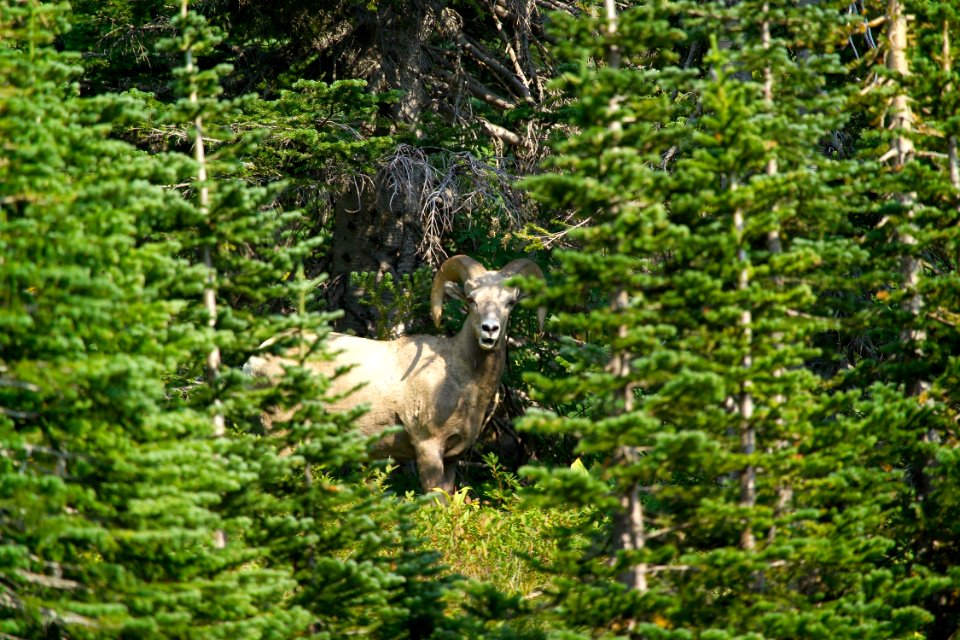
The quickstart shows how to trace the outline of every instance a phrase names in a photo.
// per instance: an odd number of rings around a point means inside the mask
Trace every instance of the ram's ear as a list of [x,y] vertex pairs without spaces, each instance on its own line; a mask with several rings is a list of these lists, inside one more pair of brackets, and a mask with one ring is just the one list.
[[461,301],[465,301],[466,297],[462,288],[457,282],[449,281],[444,284],[444,292],[446,296]]
[[545,321],[547,312],[547,308],[543,306],[539,306],[537,310],[538,330],[541,335],[543,334]]

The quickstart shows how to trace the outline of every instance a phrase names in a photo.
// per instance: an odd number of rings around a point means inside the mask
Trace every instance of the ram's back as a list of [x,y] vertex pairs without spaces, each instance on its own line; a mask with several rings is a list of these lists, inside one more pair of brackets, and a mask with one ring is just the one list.
[[411,438],[426,439],[443,427],[442,415],[450,413],[446,405],[458,403],[456,380],[451,371],[449,359],[443,352],[443,339],[433,336],[418,336],[388,341],[376,341],[343,334],[331,334],[328,340],[328,351],[334,355],[334,361],[310,364],[312,368],[328,376],[334,376],[338,369],[342,371],[333,381],[331,392],[335,394],[349,394],[330,405],[335,410],[349,409],[362,404],[368,411],[357,420],[358,429],[366,435],[375,435],[397,425],[403,425],[405,430],[387,436],[374,447],[374,454],[404,459],[415,457]]
[[[440,337],[424,335],[385,341],[379,341],[331,332],[327,339],[326,351],[332,355],[332,360],[308,360],[306,366],[317,373],[331,378],[331,409],[337,411],[352,409],[362,404],[367,410],[355,423],[364,435],[374,436],[400,424],[404,428],[385,436],[372,447],[374,456],[413,459],[415,455],[412,439],[423,441],[445,436],[445,430],[462,428],[459,412],[462,407],[462,376],[447,350],[451,344]],[[243,370],[252,375],[274,378],[283,375],[283,367],[293,364],[295,360],[293,350],[285,356],[252,357]],[[280,421],[290,418],[277,416]]]

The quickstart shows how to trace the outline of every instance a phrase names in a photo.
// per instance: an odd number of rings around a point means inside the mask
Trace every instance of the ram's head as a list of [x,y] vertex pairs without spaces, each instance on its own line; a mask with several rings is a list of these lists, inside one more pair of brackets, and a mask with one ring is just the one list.
[[[497,271],[489,271],[474,259],[464,255],[458,255],[450,258],[443,263],[435,276],[431,293],[431,312],[435,325],[439,327],[444,297],[448,296],[462,301],[467,305],[468,313],[465,325],[470,328],[477,339],[479,347],[484,350],[494,350],[501,346],[510,313],[521,295],[520,289],[505,284],[515,276],[523,276],[544,278],[543,272],[536,264],[527,259],[514,260]],[[544,321],[545,309],[538,309],[538,320],[541,331]]]

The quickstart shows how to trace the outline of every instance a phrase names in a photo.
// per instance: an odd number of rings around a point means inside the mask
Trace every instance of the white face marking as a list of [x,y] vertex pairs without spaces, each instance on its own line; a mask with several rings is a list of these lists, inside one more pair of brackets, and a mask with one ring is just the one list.
[[478,340],[479,348],[486,350],[493,350],[498,347],[503,337],[510,312],[516,300],[518,292],[513,288],[505,288],[501,286],[480,284],[480,286],[468,287],[467,300],[474,332]]

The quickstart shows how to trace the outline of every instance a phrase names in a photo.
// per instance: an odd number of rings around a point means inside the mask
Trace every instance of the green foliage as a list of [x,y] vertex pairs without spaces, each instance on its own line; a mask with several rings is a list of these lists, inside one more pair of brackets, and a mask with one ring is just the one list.
[[124,0],[74,0],[70,5],[70,20],[72,28],[58,36],[67,50],[93,53],[82,58],[84,68],[83,83],[93,94],[116,93],[135,87],[152,92],[164,91],[172,68],[181,62],[172,55],[157,52],[156,43],[174,33],[168,22],[171,3],[160,0],[131,2]]
[[408,274],[402,274],[396,279],[389,272],[379,276],[374,272],[356,273],[351,274],[351,285],[358,287],[362,301],[375,311],[376,323],[376,339],[382,340],[395,338],[404,335],[427,332],[424,319],[429,317],[430,290],[432,285],[433,273],[432,269],[425,267]]
[[[22,0],[0,6],[0,492],[0,636],[96,638],[428,638],[950,638],[960,623],[957,421],[958,368],[958,76],[956,3],[907,0],[910,75],[886,69],[890,25],[863,2],[624,2],[614,31],[597,2],[542,17],[543,3],[452,3],[342,2],[202,3],[180,16],[162,2]],[[442,506],[405,496],[389,466],[366,461],[369,441],[352,431],[356,413],[328,412],[329,382],[304,368],[306,358],[322,357],[333,314],[317,312],[330,258],[336,194],[377,174],[382,197],[405,198],[425,261],[462,251],[493,267],[534,251],[551,284],[513,314],[505,397],[490,423],[519,443],[511,456],[481,445],[463,465],[465,485]],[[427,332],[430,269],[405,276],[352,275],[377,314],[376,337]],[[270,351],[295,354],[279,380],[249,380],[239,368],[265,338],[279,335]],[[904,93],[916,118],[909,131],[892,125],[892,99]],[[524,183],[544,207],[537,213],[510,184],[517,171],[537,174]],[[266,431],[257,418],[272,407],[294,412],[282,429]],[[544,336],[538,336],[533,310],[544,303],[552,313]],[[449,303],[442,332],[459,331],[463,315]],[[508,422],[531,403],[521,437]],[[501,68],[470,53],[504,51]],[[891,156],[897,138],[908,139],[916,152]],[[554,140],[545,167],[536,166],[547,138]],[[553,34],[548,52],[538,28],[548,22]],[[415,89],[375,95],[371,86]]]
[[254,153],[246,159],[255,167],[251,173],[263,181],[280,179],[293,181],[326,179],[352,172],[363,174],[372,174],[374,160],[384,154],[394,143],[391,137],[370,134],[377,127],[376,111],[381,105],[392,101],[392,96],[376,96],[367,92],[364,82],[357,80],[342,80],[329,84],[317,81],[299,80],[288,90],[283,90],[276,100],[255,100],[237,122],[237,126],[264,129],[267,134]]
[[[584,547],[587,539],[576,532],[586,519],[585,512],[545,508],[522,508],[517,493],[505,494],[488,485],[477,495],[468,487],[463,487],[450,497],[448,506],[437,504],[413,514],[417,532],[429,546],[440,552],[452,571],[474,581],[482,581],[495,585],[504,594],[532,598],[550,586],[551,578],[549,566],[557,549]],[[558,536],[558,532],[574,534],[573,538]],[[482,590],[479,585],[474,584],[471,588]]]
[[[910,602],[919,602],[931,615],[925,619],[920,612],[903,613],[903,621],[922,619],[929,637],[948,637],[960,625],[955,567],[960,557],[958,545],[941,541],[954,539],[956,531],[952,512],[957,476],[947,452],[955,447],[957,331],[950,309],[957,308],[957,232],[960,174],[957,165],[957,119],[953,89],[960,78],[952,59],[956,46],[957,9],[948,3],[907,3],[903,10],[916,18],[908,22],[909,47],[906,54],[909,75],[903,76],[877,64],[872,68],[886,80],[881,90],[864,95],[863,110],[877,120],[890,120],[891,97],[901,94],[908,96],[913,118],[909,131],[894,125],[865,134],[862,152],[871,167],[863,188],[870,196],[864,221],[864,246],[871,252],[870,269],[861,275],[862,287],[873,295],[862,304],[851,324],[869,338],[868,348],[856,361],[846,383],[869,388],[861,410],[863,416],[884,430],[873,464],[898,470],[906,480],[893,487],[887,529],[902,544],[891,555],[917,583]],[[893,153],[903,137],[911,149],[902,158]]]
[[[583,63],[560,84],[574,99],[566,111],[578,134],[555,144],[554,172],[526,180],[536,196],[551,206],[570,208],[593,220],[570,233],[581,243],[576,251],[557,253],[564,276],[535,301],[557,310],[552,329],[607,346],[596,354],[571,352],[566,377],[529,376],[536,400],[550,408],[590,401],[596,408],[583,417],[554,410],[532,412],[524,421],[527,428],[579,437],[578,451],[601,460],[598,478],[572,470],[527,472],[540,488],[532,493],[537,503],[593,505],[611,515],[590,553],[560,554],[555,612],[569,629],[659,637],[908,637],[931,620],[918,606],[945,583],[933,576],[918,579],[907,595],[868,587],[869,579],[889,579],[886,562],[895,550],[888,489],[902,482],[896,471],[851,456],[850,441],[865,447],[877,422],[849,419],[853,396],[832,393],[804,364],[821,356],[814,344],[820,333],[835,326],[817,293],[845,286],[834,276],[861,270],[868,256],[852,242],[842,206],[854,166],[818,153],[823,132],[843,126],[845,92],[826,90],[828,77],[843,75],[833,50],[847,35],[817,8],[743,2],[728,6],[662,2],[629,8],[619,16],[614,34],[600,17],[559,22],[561,50]],[[680,66],[670,47],[685,34],[710,34],[704,74]],[[765,47],[756,28],[758,19],[769,24]],[[583,308],[599,290],[607,299]],[[805,56],[788,55],[803,46]]]
[[0,8],[4,36],[0,72],[4,89],[0,123],[5,139],[0,233],[3,306],[0,375],[0,536],[4,541],[0,632],[16,637],[246,637],[259,597],[238,589],[238,569],[252,557],[245,547],[219,548],[216,534],[229,526],[217,512],[223,493],[249,480],[248,474],[217,455],[209,420],[184,406],[168,406],[164,383],[167,371],[191,357],[190,328],[176,317],[188,303],[179,293],[200,285],[200,275],[177,257],[178,241],[156,230],[182,209],[176,194],[162,188],[184,164],[147,157],[108,136],[113,124],[134,118],[130,101],[108,96],[85,100],[78,95],[72,56],[57,53],[49,44],[63,24],[63,6],[30,2]]

